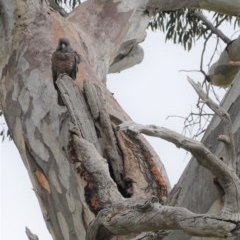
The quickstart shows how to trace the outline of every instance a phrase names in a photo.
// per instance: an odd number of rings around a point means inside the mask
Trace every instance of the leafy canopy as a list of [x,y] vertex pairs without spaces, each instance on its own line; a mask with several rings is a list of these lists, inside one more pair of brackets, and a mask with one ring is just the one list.
[[[191,50],[193,43],[197,40],[201,38],[207,39],[208,35],[212,32],[208,25],[204,21],[199,18],[199,14],[203,15],[203,11],[196,9],[180,9],[173,11],[166,11],[157,13],[157,15],[152,18],[148,26],[153,30],[159,30],[165,33],[165,37],[166,41],[171,40],[175,44],[181,44],[185,50]],[[240,18],[217,13],[213,14],[209,13],[212,19],[211,22],[215,28],[218,28],[223,22],[231,24],[231,26],[233,22],[233,28],[235,29],[240,26]]]

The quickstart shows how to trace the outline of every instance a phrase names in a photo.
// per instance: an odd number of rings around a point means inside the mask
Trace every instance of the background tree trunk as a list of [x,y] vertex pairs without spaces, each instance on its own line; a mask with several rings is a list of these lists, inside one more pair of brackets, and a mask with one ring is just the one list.
[[[178,182],[172,190],[167,202],[171,205],[185,207],[197,213],[216,213],[220,211],[223,206],[223,192],[213,175],[209,171],[198,164],[196,160],[192,158]],[[240,170],[239,166],[240,160],[240,114],[239,110],[240,98],[239,92],[240,86],[240,74],[238,74],[232,86],[230,87],[221,104],[225,110],[227,110],[230,115],[234,129],[234,133],[237,156],[237,173],[240,177]],[[202,142],[215,154],[220,158],[225,158],[225,152],[224,145],[218,141],[218,136],[223,134],[223,124],[221,120],[218,116],[214,116],[205,133]],[[204,238],[192,237],[180,231],[176,231],[164,239],[171,240],[184,240],[188,239],[195,240],[206,239]],[[239,236],[233,239],[240,239]],[[210,238],[214,240],[218,238]]]

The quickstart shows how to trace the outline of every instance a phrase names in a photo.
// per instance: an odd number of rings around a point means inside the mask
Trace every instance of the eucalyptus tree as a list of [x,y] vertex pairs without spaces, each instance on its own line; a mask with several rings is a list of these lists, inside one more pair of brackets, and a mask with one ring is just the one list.
[[[59,6],[63,1],[8,1],[0,0],[0,51],[0,73],[1,79],[0,96],[1,110],[7,122],[11,136],[27,169],[47,226],[54,239],[155,239],[159,239],[169,234],[169,238],[187,239],[186,235],[168,231],[180,230],[193,236],[210,237],[221,237],[236,236],[239,232],[240,209],[238,168],[239,156],[236,141],[239,141],[239,115],[236,108],[239,97],[237,90],[238,80],[227,100],[227,109],[215,105],[196,83],[189,81],[201,98],[222,120],[213,120],[214,138],[211,129],[207,135],[207,140],[211,139],[211,149],[201,143],[168,130],[154,126],[142,126],[134,123],[117,103],[106,87],[107,74],[121,71],[143,61],[143,50],[138,44],[144,40],[147,26],[163,28],[166,32],[166,38],[183,44],[186,49],[190,49],[195,38],[199,36],[205,37],[208,32],[221,35],[215,26],[207,21],[200,10],[208,10],[217,13],[215,20],[220,22],[224,13],[231,22],[231,17],[240,15],[240,1],[196,1],[135,0],[131,1],[117,0],[91,0],[81,3],[77,1],[64,2],[74,6],[74,10],[69,13]],[[205,179],[196,179],[196,175],[204,172],[195,162],[190,164],[177,186],[171,191],[169,181],[161,161],[148,143],[139,133],[150,134],[164,139],[191,152],[199,164],[211,172]],[[60,37],[68,38],[81,57],[75,82],[65,74],[59,75],[57,82],[58,93],[54,87],[51,72],[51,58]],[[239,69],[239,43],[239,38],[232,42],[225,38],[227,46],[218,60],[205,75],[206,79],[215,84],[217,79],[227,79],[227,85],[234,80]],[[222,208],[217,212],[208,213],[209,207],[218,197],[222,197]],[[222,161],[217,150],[219,144],[214,142],[220,132],[220,141],[224,143],[225,156]],[[204,189],[204,183],[214,175],[217,184],[208,188],[214,190],[210,193]],[[202,204],[201,200],[191,204],[192,199],[207,193]],[[58,105],[58,94],[60,94],[65,106]],[[199,28],[197,19],[205,20],[205,25]],[[187,191],[190,184],[195,188],[195,192]],[[35,236],[28,231],[28,237]],[[238,23],[238,18],[232,20]]]

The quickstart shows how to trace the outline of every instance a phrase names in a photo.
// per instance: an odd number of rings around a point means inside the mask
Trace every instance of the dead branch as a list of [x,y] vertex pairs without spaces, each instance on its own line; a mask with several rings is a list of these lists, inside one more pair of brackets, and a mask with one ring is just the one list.
[[183,136],[171,130],[162,127],[158,127],[154,125],[145,126],[131,122],[125,122],[118,127],[122,131],[126,131],[128,130],[136,134],[141,133],[151,136],[158,137],[174,144],[178,147],[186,150],[192,153],[193,156],[195,157],[199,164],[211,171],[213,175],[217,177],[219,181],[225,192],[225,204],[221,213],[221,215],[226,215],[227,218],[234,219],[240,219],[240,207],[237,205],[240,200],[240,181],[238,177],[235,172],[230,168],[201,143],[192,139]]
[[[229,114],[220,106],[212,101],[202,89],[200,85],[201,84],[196,84],[192,79],[188,77],[189,82],[202,100],[212,111],[220,117],[224,124],[225,138],[221,137],[219,140],[223,142],[225,144],[226,150],[226,164],[227,164],[234,170],[236,170],[236,164],[237,158],[235,148],[234,139],[233,128],[231,120]],[[226,139],[227,137],[228,141],[225,141],[221,139]]]
[[160,240],[169,235],[171,231],[165,230],[161,230],[157,232],[146,232],[142,233],[136,237],[130,240]]
[[153,198],[149,200],[136,200],[131,202],[127,202],[123,205],[114,206],[108,209],[102,210],[98,215],[94,222],[93,221],[88,230],[86,240],[108,240],[115,235],[125,235],[131,233],[138,233],[142,231],[156,231],[160,229],[180,229],[192,235],[198,236],[219,237],[226,237],[233,236],[232,232],[237,228],[237,224],[229,221],[226,221],[213,215],[201,214],[195,214],[186,209],[179,207],[175,207],[163,206],[157,202]]
[[[124,172],[122,160],[117,149],[117,145],[110,118],[107,112],[105,105],[105,100],[100,92],[95,85],[91,83],[86,81],[83,87],[83,91],[80,92],[74,84],[71,78],[66,75],[60,75],[57,81],[57,85],[61,94],[61,96],[71,116],[73,122],[80,136],[94,144],[100,152],[100,148],[99,143],[96,142],[97,137],[89,134],[89,132],[95,133],[95,126],[101,132],[101,136],[105,139],[103,148],[107,159],[113,170],[114,178],[119,186],[125,189],[126,185],[123,179],[124,177]],[[88,115],[89,111],[85,109],[90,109],[90,113],[92,117]],[[93,132],[89,130],[94,128]],[[89,120],[93,117],[93,121]],[[81,101],[81,104],[78,102]]]

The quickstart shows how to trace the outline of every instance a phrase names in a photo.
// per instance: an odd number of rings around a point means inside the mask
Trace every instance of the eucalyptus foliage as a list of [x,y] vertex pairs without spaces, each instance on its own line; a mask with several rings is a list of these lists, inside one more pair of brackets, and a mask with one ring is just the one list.
[[80,4],[81,4],[81,1],[79,0],[55,0],[56,4],[58,4],[60,6],[66,5],[70,7],[72,9],[73,9]]
[[[211,31],[205,22],[199,19],[196,12],[202,13],[202,11],[197,9],[180,9],[175,11],[166,11],[157,13],[150,21],[149,26],[152,30],[159,30],[165,33],[165,37],[166,41],[170,40],[177,44],[181,44],[185,50],[191,50],[192,46],[193,46],[194,42],[200,38],[206,39]],[[213,23],[214,27],[218,28],[224,21],[232,25],[234,29],[240,26],[240,18],[217,13],[213,14],[209,13],[207,14],[213,19],[209,20]]]

